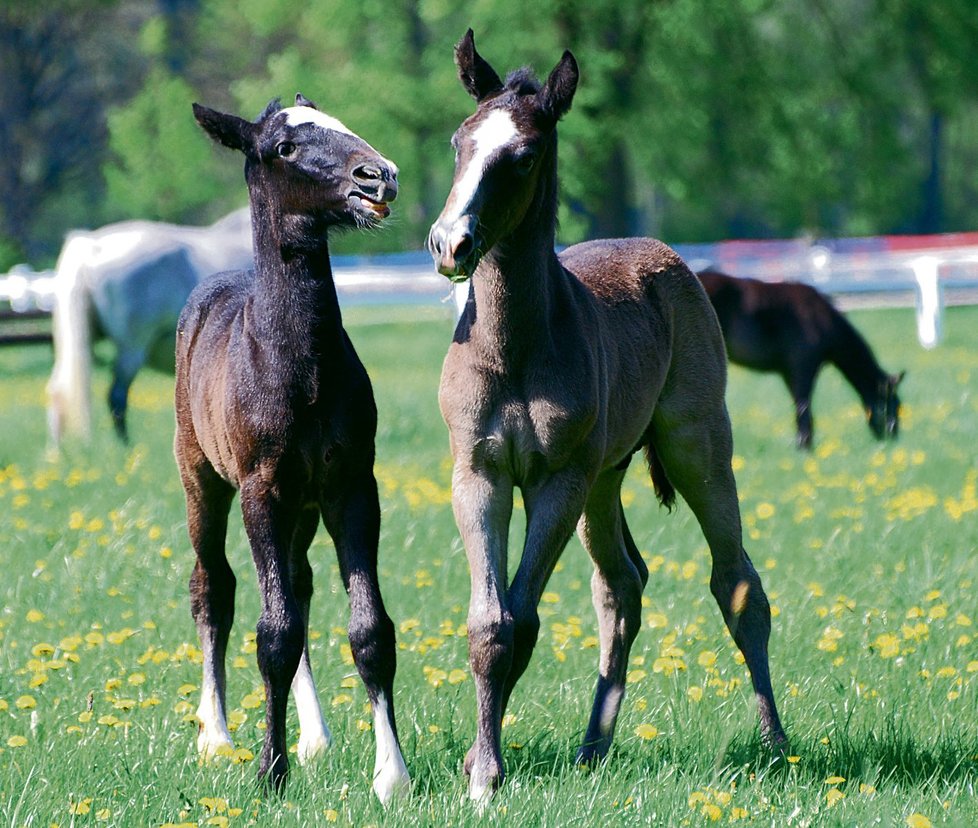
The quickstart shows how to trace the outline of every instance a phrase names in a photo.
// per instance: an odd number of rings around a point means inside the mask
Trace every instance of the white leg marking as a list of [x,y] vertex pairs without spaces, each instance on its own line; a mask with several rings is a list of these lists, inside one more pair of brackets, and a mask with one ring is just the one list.
[[306,654],[304,652],[292,684],[292,692],[296,705],[300,726],[300,735],[297,754],[300,764],[305,764],[327,750],[332,745],[332,738],[323,716],[312,674]]
[[410,792],[410,779],[407,769],[388,719],[388,706],[384,695],[380,694],[374,709],[374,728],[376,740],[376,757],[373,784],[373,788],[379,800],[386,806],[396,797],[405,796]]
[[199,723],[199,729],[197,741],[197,749],[205,761],[211,759],[222,751],[233,747],[232,739],[227,727],[225,716],[219,701],[215,684],[212,676],[205,670],[202,686],[200,703],[196,713]]

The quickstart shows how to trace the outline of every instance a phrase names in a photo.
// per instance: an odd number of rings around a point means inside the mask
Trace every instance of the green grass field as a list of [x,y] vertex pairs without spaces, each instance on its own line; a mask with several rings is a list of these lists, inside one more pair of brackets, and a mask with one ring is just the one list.
[[652,572],[615,745],[606,764],[588,773],[572,766],[596,681],[596,632],[589,591],[590,565],[576,538],[571,542],[543,597],[540,643],[503,724],[507,784],[480,815],[466,799],[460,763],[474,732],[474,698],[465,637],[469,577],[450,509],[448,437],[435,403],[439,369],[451,333],[447,312],[358,310],[347,313],[348,327],[372,376],[380,414],[377,473],[382,499],[381,581],[398,632],[397,714],[414,796],[384,812],[369,790],[374,751],[365,698],[346,645],[347,608],[330,543],[322,530],[312,549],[317,588],[312,610],[312,662],[336,745],[321,764],[294,769],[284,797],[267,796],[253,784],[264,704],[253,641],[259,603],[249,551],[236,512],[228,546],[240,587],[230,655],[228,699],[237,750],[233,757],[201,767],[195,749],[199,652],[186,592],[194,557],[186,537],[183,497],[172,456],[172,378],[146,371],[135,380],[130,410],[131,448],[115,443],[102,401],[109,377],[104,365],[96,372],[97,434],[90,446],[68,445],[57,460],[46,457],[44,399],[51,350],[41,345],[0,350],[0,811],[3,825],[548,825],[977,825],[978,765],[978,308],[952,308],[945,317],[946,342],[929,353],[917,345],[910,309],[851,314],[888,370],[906,369],[902,438],[886,446],[873,441],[854,393],[832,368],[822,373],[815,399],[816,451],[796,452],[790,399],[777,378],[731,369],[729,396],[747,546],[775,607],[770,663],[791,746],[786,762],[772,763],[760,747],[748,678],[708,591],[710,556],[687,507],[661,511],[637,462],[623,493],[631,527]]

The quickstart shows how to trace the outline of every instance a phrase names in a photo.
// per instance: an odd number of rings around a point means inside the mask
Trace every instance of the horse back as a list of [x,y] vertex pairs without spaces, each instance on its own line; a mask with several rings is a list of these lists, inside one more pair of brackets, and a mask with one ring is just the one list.
[[[645,415],[641,430],[648,429],[650,413],[662,404],[672,411],[722,405],[726,381],[726,360],[720,328],[702,285],[678,254],[662,242],[647,238],[590,241],[569,248],[561,254],[560,260],[594,298],[606,345],[606,362],[609,366],[608,383],[612,431],[619,433],[629,433],[628,420]],[[682,389],[694,389],[684,395]]]
[[771,283],[749,278],[739,278],[708,270],[698,274],[719,320],[731,361],[759,370],[787,372],[794,366],[805,364],[817,365],[824,361],[845,323],[844,319],[827,298],[810,285],[796,282]]

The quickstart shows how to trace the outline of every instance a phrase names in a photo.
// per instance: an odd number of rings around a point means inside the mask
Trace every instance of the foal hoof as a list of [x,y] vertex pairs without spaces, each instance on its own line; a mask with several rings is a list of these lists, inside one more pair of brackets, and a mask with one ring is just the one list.
[[217,757],[231,755],[234,751],[234,745],[228,732],[201,726],[198,733],[197,742],[197,748],[201,761],[205,763],[212,761]]
[[270,763],[263,754],[257,777],[259,785],[278,794],[282,792],[286,784],[289,771],[288,760],[283,756],[278,756]]
[[503,781],[503,775],[501,771],[482,771],[474,768],[470,774],[468,794],[471,801],[481,805],[487,804],[495,792],[501,785]]
[[398,755],[397,760],[388,761],[379,771],[375,771],[372,787],[381,804],[386,807],[395,800],[408,799],[411,789],[411,780],[402,758]]
[[331,735],[327,729],[308,738],[301,734],[297,747],[297,757],[298,761],[301,765],[305,765],[316,760],[326,753],[332,744],[332,740]]

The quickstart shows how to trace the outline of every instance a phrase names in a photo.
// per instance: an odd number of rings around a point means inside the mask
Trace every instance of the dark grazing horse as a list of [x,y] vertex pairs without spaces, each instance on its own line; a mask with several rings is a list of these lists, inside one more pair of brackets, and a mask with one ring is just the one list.
[[194,104],[196,120],[216,141],[244,153],[254,236],[255,270],[224,273],[196,287],[180,317],[177,336],[175,453],[186,495],[189,534],[198,559],[190,583],[191,606],[204,653],[198,748],[206,757],[230,745],[225,713],[225,654],[234,611],[235,578],[224,553],[227,517],[237,489],[261,591],[262,610],[257,625],[257,659],[266,690],[266,729],[258,776],[280,788],[288,771],[285,719],[290,684],[295,697],[301,730],[298,753],[301,762],[314,756],[330,744],[310,669],[307,636],[313,584],[307,553],[321,517],[334,542],[342,580],[350,599],[349,638],[353,656],[373,708],[376,752],[373,788],[383,803],[410,785],[396,734],[392,691],[395,668],[394,628],[383,604],[377,577],[379,506],[373,469],[376,410],[369,379],[343,327],[331,271],[327,235],[332,226],[372,227],[389,214],[387,203],[397,196],[396,167],[335,119],[323,114],[301,95],[285,110],[274,100],[255,123]]
[[[524,69],[503,80],[476,51],[471,29],[455,48],[459,77],[478,105],[452,137],[457,156],[454,181],[444,209],[430,231],[428,244],[438,270],[455,282],[472,278],[472,290],[443,365],[439,403],[450,432],[453,457],[453,507],[470,566],[469,652],[477,699],[477,735],[464,763],[472,799],[483,799],[503,780],[500,723],[515,684],[526,669],[539,634],[538,602],[556,563],[575,528],[594,563],[592,591],[600,639],[599,674],[591,717],[576,761],[595,762],[608,752],[624,692],[629,650],[641,624],[641,596],[649,572],[626,525],[619,489],[633,453],[644,449],[660,500],[670,506],[677,490],[690,505],[710,546],[713,562],[711,590],[751,673],[765,740],[780,745],[785,741],[770,682],[767,648],[771,611],[758,575],[743,548],[737,490],[731,467],[732,437],[724,401],[726,365],[721,332],[701,284],[673,250],[653,239],[607,240],[573,246],[558,257],[554,250],[557,197],[557,121],[569,110],[578,80],[577,62],[567,51],[543,85]],[[516,487],[521,491],[528,521],[522,553],[513,581],[507,578],[507,541]]]
[[869,427],[877,439],[894,438],[898,435],[900,401],[896,390],[905,373],[890,375],[881,368],[867,342],[844,316],[832,305],[831,301],[812,286],[796,282],[769,283],[754,279],[733,277],[714,270],[704,270],[698,275],[718,316],[730,361],[758,371],[777,372],[784,380],[795,403],[798,447],[811,449],[814,429],[811,400],[817,374],[825,363],[834,364],[857,392],[863,405]]

